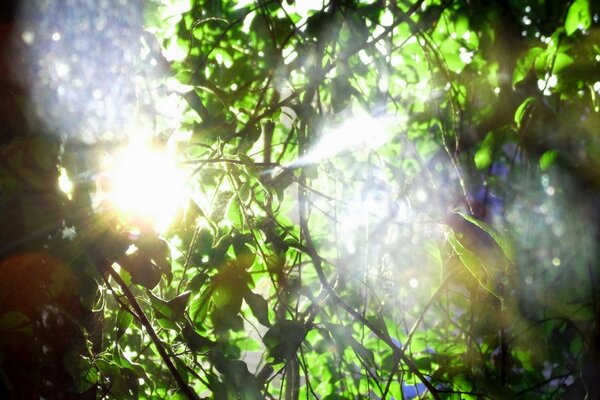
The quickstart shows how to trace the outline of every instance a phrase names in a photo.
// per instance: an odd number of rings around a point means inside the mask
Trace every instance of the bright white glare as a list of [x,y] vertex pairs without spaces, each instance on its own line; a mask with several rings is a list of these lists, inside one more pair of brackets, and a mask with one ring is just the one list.
[[461,47],[459,50],[460,52],[459,56],[462,62],[466,64],[470,64],[472,62],[474,54],[474,52],[473,52]]
[[342,123],[336,127],[330,128],[325,128],[321,139],[309,152],[294,163],[295,166],[308,164],[318,162],[331,157],[348,150],[376,149],[382,146],[389,140],[393,121],[388,117],[374,117],[366,114],[349,117]]
[[22,39],[24,42],[24,43],[28,45],[32,45],[35,39],[35,35],[33,32],[29,31],[24,31],[22,34]]
[[102,199],[117,210],[124,221],[152,226],[157,232],[162,232],[167,229],[180,209],[184,206],[187,197],[186,188],[186,174],[176,161],[173,155],[143,146],[134,146],[125,149],[113,157],[107,157],[103,162],[103,174],[105,178]]
[[411,288],[417,288],[419,284],[418,280],[414,278],[412,278],[411,280],[410,278],[409,284]]
[[58,184],[61,191],[65,193],[69,199],[71,199],[74,186],[73,183],[69,177],[67,172],[64,168],[60,168],[60,172],[58,180]]
[[557,267],[561,265],[561,261],[560,258],[556,257],[555,256],[552,260],[552,264]]

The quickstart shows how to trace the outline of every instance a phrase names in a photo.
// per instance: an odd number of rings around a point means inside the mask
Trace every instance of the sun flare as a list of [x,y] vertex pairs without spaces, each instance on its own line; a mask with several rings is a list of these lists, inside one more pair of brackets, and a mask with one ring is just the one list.
[[117,211],[123,223],[139,228],[143,226],[149,226],[159,232],[166,230],[173,221],[177,213],[185,205],[187,196],[186,185],[186,174],[172,154],[147,147],[129,147],[112,156],[107,156],[102,163],[103,175],[101,193],[103,204],[107,204]]

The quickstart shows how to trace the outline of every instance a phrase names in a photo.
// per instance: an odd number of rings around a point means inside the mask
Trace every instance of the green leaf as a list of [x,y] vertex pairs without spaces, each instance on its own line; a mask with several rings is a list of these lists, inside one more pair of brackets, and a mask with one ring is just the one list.
[[575,61],[572,57],[563,52],[559,52],[556,56],[556,57],[554,61],[554,67],[552,73],[557,74],[564,70],[566,68],[572,65]]
[[323,11],[320,11],[315,13],[308,18],[306,22],[306,27],[305,32],[308,37],[318,38],[324,32],[328,25],[331,20],[331,15]]
[[351,96],[355,90],[349,82],[347,77],[336,77],[332,80],[331,95],[331,103],[334,113],[338,113],[342,111],[348,107],[350,102]]
[[537,100],[533,97],[529,97],[525,99],[517,109],[515,113],[514,119],[517,126],[517,128],[521,128],[523,122],[524,116],[531,112],[532,106],[533,108]]
[[180,320],[184,315],[185,309],[191,295],[191,291],[185,291],[178,296],[168,301],[167,304],[171,311],[171,318],[176,321]]
[[33,326],[32,322],[28,316],[20,312],[16,311],[10,311],[0,315],[0,334],[18,333],[20,335],[24,334],[28,335],[32,335],[33,331]]
[[227,217],[232,226],[236,228],[242,230],[244,223],[244,217],[242,209],[237,195],[234,195],[230,200],[227,210]]
[[590,11],[590,7],[589,0],[575,0],[573,4],[569,8],[565,21],[565,31],[568,36],[573,35],[578,29],[587,30],[591,25],[592,19]]
[[478,220],[473,217],[461,212],[457,212],[458,216],[459,215],[467,221],[475,225],[489,235],[494,241],[498,245],[509,262],[514,263],[515,261],[516,253],[515,248],[511,240],[504,235],[499,232],[491,226],[482,221]]
[[204,105],[200,97],[195,90],[190,90],[192,91],[187,92],[183,97],[203,121],[207,121],[210,117],[209,113],[207,109]]
[[283,362],[290,359],[298,350],[306,335],[307,329],[303,322],[292,320],[282,320],[273,325],[263,336],[263,342],[269,350],[269,355],[275,363]]
[[541,171],[545,172],[546,171],[553,165],[558,153],[556,150],[549,150],[544,153],[540,158],[539,163]]
[[206,351],[216,344],[213,341],[201,335],[197,332],[195,330],[189,322],[186,322],[181,332],[184,339],[187,345],[193,352],[197,352]]
[[223,375],[224,382],[229,390],[233,391],[235,395],[229,398],[234,398],[252,400],[261,400],[265,398],[261,393],[259,383],[255,376],[249,372],[246,362],[238,360],[232,360],[228,358],[219,350],[216,348],[209,353],[209,357],[218,371]]
[[245,301],[251,309],[252,313],[262,325],[267,326],[271,326],[270,322],[268,318],[268,302],[261,296],[248,290],[244,297]]
[[518,60],[513,73],[512,83],[513,87],[524,80],[527,76],[532,68],[536,60],[544,51],[541,47],[533,47],[528,51],[526,55]]
[[117,312],[115,327],[117,331],[115,335],[115,340],[118,340],[125,332],[130,325],[133,320],[133,316],[128,312],[122,309]]
[[492,145],[494,141],[494,136],[492,132],[490,132],[482,143],[480,147],[476,152],[474,156],[474,160],[476,168],[480,170],[488,168],[492,164],[493,152]]
[[368,367],[373,368],[377,368],[373,352],[362,344],[352,337],[349,338],[350,345],[356,354]]
[[248,244],[250,239],[245,235],[235,235],[232,244],[236,258],[237,264],[240,268],[247,269],[252,266],[256,257],[256,253],[250,248]]
[[197,324],[202,324],[207,315],[209,306],[209,300],[212,295],[214,288],[209,286],[205,288],[201,294],[195,296],[190,303],[189,311],[190,317],[193,322]]
[[154,295],[151,291],[147,291],[147,294],[153,308],[156,312],[158,317],[161,318],[172,319],[172,314],[171,309],[166,301]]
[[247,155],[243,153],[238,153],[238,157],[240,160],[244,165],[244,166],[253,168],[254,166],[254,161]]
[[448,241],[455,253],[459,258],[461,262],[480,286],[501,301],[504,300],[495,291],[495,289],[492,283],[492,276],[489,272],[484,264],[477,254],[463,246],[461,242],[453,235],[449,235]]
[[160,327],[164,329],[177,331],[180,329],[179,328],[176,323],[174,323],[171,319],[165,318],[156,318],[156,322],[158,323]]
[[171,269],[170,254],[170,250],[166,241],[153,234],[144,234],[135,242],[136,246],[149,257],[154,264],[158,266],[167,279],[167,282],[171,282],[173,277]]
[[123,256],[118,262],[131,276],[132,283],[142,286],[150,290],[154,288],[160,282],[162,270],[153,263],[148,256],[140,251],[135,252],[135,253]]
[[98,371],[92,364],[90,359],[74,351],[70,351],[63,357],[63,363],[73,378],[75,392],[79,393],[83,393],[89,389],[98,382],[99,376]]

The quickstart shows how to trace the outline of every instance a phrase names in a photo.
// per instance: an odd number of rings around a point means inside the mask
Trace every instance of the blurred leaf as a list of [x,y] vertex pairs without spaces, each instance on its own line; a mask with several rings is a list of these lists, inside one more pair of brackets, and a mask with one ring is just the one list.
[[244,299],[250,308],[253,314],[262,325],[267,326],[271,326],[268,318],[268,312],[269,306],[267,301],[263,297],[248,290],[244,296]]
[[331,102],[334,113],[338,113],[342,111],[348,107],[350,102],[351,96],[355,90],[349,82],[347,77],[342,77],[341,76],[333,78],[331,85],[332,85],[331,92]]
[[234,239],[232,244],[238,266],[244,269],[247,269],[251,267],[256,257],[255,252],[248,246],[249,238],[245,236],[241,235],[235,235]]
[[153,264],[148,256],[139,251],[135,252],[136,253],[126,255],[120,258],[118,262],[130,275],[133,283],[144,287],[150,290],[154,288],[160,282],[161,276],[161,272],[160,268]]
[[167,278],[167,282],[170,283],[173,277],[171,270],[170,253],[169,247],[166,241],[153,234],[143,234],[135,243],[138,248],[143,252],[151,259],[154,264],[160,268],[162,272]]
[[154,295],[151,291],[147,291],[148,299],[149,297],[153,309],[157,312],[158,318],[171,319],[172,315],[171,309],[166,301]]
[[189,348],[194,352],[203,352],[209,350],[215,343],[209,339],[201,335],[195,331],[191,324],[186,322],[181,332],[184,339]]
[[233,195],[230,200],[227,209],[227,218],[230,223],[236,228],[240,230],[243,228],[244,222],[244,215],[237,195]]
[[115,340],[118,340],[125,332],[130,325],[133,320],[133,316],[128,312],[122,309],[117,312],[116,321],[116,326],[117,331],[115,334]]
[[517,109],[515,113],[514,120],[516,124],[517,128],[521,128],[523,120],[526,116],[530,115],[532,109],[535,105],[536,101],[534,97],[529,97],[525,99]]
[[592,20],[590,10],[590,5],[588,0],[575,0],[569,8],[565,21],[565,31],[568,36],[572,35],[579,29],[586,30],[591,26]]
[[171,318],[175,321],[179,321],[184,315],[186,307],[191,295],[191,291],[186,291],[168,301],[167,304],[171,311]]
[[532,68],[536,60],[544,51],[541,47],[534,47],[529,49],[526,55],[518,60],[513,73],[512,83],[513,87],[524,80],[527,76]]
[[506,236],[502,234],[492,227],[484,222],[464,213],[458,212],[456,213],[467,221],[473,224],[482,230],[489,235],[500,248],[507,259],[512,263],[514,263],[516,259],[516,251],[514,245],[510,239]]
[[447,240],[463,265],[480,286],[496,297],[501,301],[504,301],[496,292],[493,283],[493,277],[487,267],[476,253],[464,247],[454,235],[450,235]]
[[540,158],[539,163],[541,171],[545,172],[546,171],[550,169],[550,168],[554,163],[558,154],[559,153],[555,150],[551,150],[544,152]]
[[269,350],[269,356],[273,359],[275,363],[283,362],[289,360],[298,350],[306,335],[308,329],[302,321],[288,320],[277,321],[263,336],[263,341]]
[[493,132],[489,132],[480,147],[475,153],[474,160],[476,168],[480,170],[488,168],[492,162],[494,150],[493,148],[494,142],[494,136]]

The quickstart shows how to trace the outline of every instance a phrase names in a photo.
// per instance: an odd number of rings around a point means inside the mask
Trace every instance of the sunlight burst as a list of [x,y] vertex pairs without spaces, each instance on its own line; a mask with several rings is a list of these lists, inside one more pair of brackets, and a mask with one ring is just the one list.
[[129,147],[115,155],[106,157],[102,165],[104,178],[102,184],[102,200],[117,210],[124,223],[140,228],[144,226],[150,226],[155,230],[159,232],[165,231],[173,221],[177,213],[185,204],[187,198],[186,187],[186,173],[180,166],[173,155],[147,147]]

